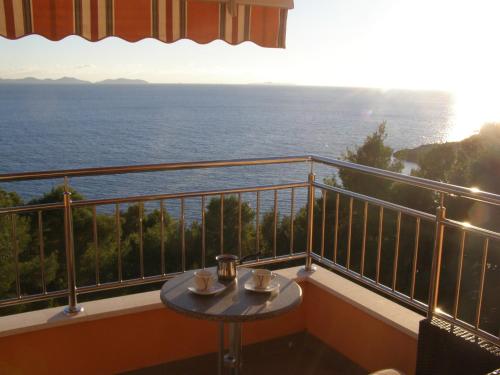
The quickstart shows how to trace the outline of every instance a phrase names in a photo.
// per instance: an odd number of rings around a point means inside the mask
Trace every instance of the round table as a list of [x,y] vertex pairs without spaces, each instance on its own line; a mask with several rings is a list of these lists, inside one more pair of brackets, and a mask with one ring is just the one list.
[[[279,290],[272,293],[261,293],[245,290],[244,286],[252,277],[250,269],[239,267],[237,273],[237,278],[218,294],[210,296],[193,294],[187,288],[194,285],[193,275],[195,271],[189,271],[166,282],[162,287],[160,296],[163,303],[168,307],[176,311],[194,318],[216,321],[220,321],[219,338],[218,374],[222,374],[224,366],[230,367],[233,374],[239,374],[241,367],[241,323],[274,317],[289,311],[300,304],[302,300],[302,290],[296,282],[277,274],[275,279],[280,285]],[[224,323],[228,324],[229,334],[228,353],[224,355]],[[211,271],[216,274],[215,267]]]

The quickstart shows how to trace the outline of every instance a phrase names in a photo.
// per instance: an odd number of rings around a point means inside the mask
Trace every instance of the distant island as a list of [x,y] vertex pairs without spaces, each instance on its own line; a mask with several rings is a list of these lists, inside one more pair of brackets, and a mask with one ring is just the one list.
[[127,79],[123,78],[113,79],[108,79],[101,81],[95,82],[95,83],[71,77],[64,77],[57,79],[40,79],[32,77],[26,77],[21,79],[0,79],[0,84],[8,84],[43,85],[92,85],[96,84],[103,85],[142,85],[149,84],[149,82],[143,80],[137,79]]
[[131,79],[119,78],[117,79],[108,79],[101,81],[95,83],[95,84],[116,85],[130,85],[132,84],[139,85],[150,84],[147,81],[138,79]]
[[405,149],[395,152],[394,156],[400,160],[409,161],[417,164],[418,168],[411,172],[416,176],[463,186],[473,186],[500,195],[500,123],[484,124],[479,133],[457,142],[449,142],[423,145],[412,149]]
[[487,151],[498,152],[500,149],[500,124],[486,124],[481,128],[480,132],[460,141],[439,143],[425,144],[412,148],[399,150],[394,153],[395,157],[400,160],[412,162],[420,165],[425,159],[434,153],[440,152],[457,154],[462,153],[469,158],[476,157],[481,153]]
[[431,151],[445,147],[449,147],[456,151],[461,145],[461,141],[451,142],[437,143],[425,144],[412,148],[402,149],[394,152],[394,157],[400,160],[409,162],[417,164]]

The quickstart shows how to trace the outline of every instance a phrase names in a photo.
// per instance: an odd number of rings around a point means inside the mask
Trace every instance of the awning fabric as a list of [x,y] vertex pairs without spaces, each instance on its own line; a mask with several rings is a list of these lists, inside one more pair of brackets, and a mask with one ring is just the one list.
[[155,38],[168,44],[181,39],[188,39],[204,44],[219,39],[235,45],[245,41],[251,41],[263,47],[285,48],[286,25],[288,9],[293,8],[293,0],[0,0],[0,35],[9,39],[15,39],[34,34],[41,35],[52,41],[56,41],[71,35],[78,35],[90,41],[98,41],[107,37],[114,36],[132,42],[147,38]]

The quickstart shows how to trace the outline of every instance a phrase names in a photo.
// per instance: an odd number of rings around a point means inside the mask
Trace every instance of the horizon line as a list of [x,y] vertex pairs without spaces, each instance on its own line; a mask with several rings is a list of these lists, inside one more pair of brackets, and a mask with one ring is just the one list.
[[[385,91],[409,91],[432,92],[439,92],[452,94],[452,90],[440,88],[418,88],[396,87],[365,86],[329,85],[305,84],[298,83],[276,82],[269,81],[269,82],[197,82],[151,82],[141,78],[126,78],[122,77],[114,78],[106,78],[101,80],[93,81],[75,77],[63,76],[59,78],[39,78],[32,76],[28,76],[21,78],[4,78],[0,77],[0,84],[9,83],[4,81],[22,81],[28,79],[40,80],[39,84],[55,84],[62,80],[67,79],[80,81],[82,83],[59,83],[59,85],[88,85],[99,84],[106,81],[143,81],[144,83],[138,82],[133,85],[183,85],[216,86],[266,86],[299,87],[333,88],[340,89],[359,89]],[[121,84],[126,85],[126,83]]]

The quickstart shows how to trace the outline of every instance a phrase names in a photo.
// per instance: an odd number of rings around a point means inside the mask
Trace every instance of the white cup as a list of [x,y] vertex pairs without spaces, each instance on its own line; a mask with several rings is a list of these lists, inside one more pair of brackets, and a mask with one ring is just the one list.
[[272,273],[272,271],[265,269],[256,269],[252,271],[252,276],[254,285],[256,288],[263,289],[267,288],[276,275]]
[[210,289],[214,282],[214,277],[212,273],[210,271],[206,270],[199,270],[194,273],[194,278],[196,289],[201,291],[205,291],[209,289]]

